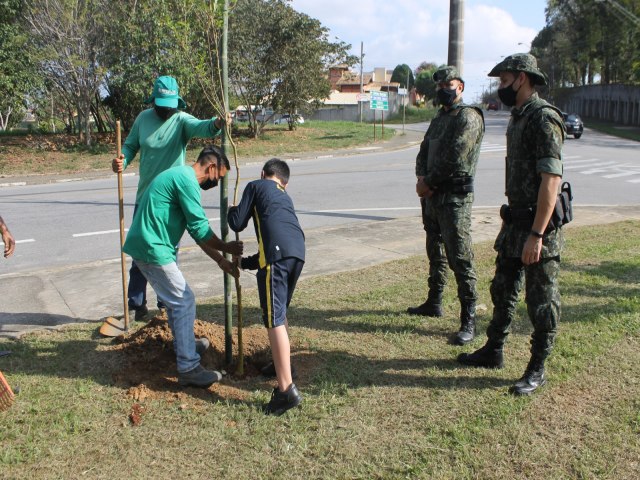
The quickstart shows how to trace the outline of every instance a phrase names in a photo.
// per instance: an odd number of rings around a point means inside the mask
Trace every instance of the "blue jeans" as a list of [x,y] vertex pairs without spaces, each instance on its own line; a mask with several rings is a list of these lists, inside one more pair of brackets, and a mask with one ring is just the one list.
[[[147,301],[146,296],[147,280],[138,267],[135,260],[133,259],[129,273],[129,281],[127,294],[128,298],[128,305],[129,309],[137,310],[146,305]],[[157,291],[157,309],[165,308],[165,304],[161,299]],[[138,207],[138,203],[134,207],[134,217]],[[178,253],[176,248],[176,258]]]
[[151,285],[159,298],[163,299],[167,309],[169,325],[173,335],[173,341],[177,364],[178,373],[185,373],[197,367],[200,362],[200,357],[196,352],[194,326],[196,311],[195,297],[175,262],[161,266],[137,261],[138,268],[142,274]]

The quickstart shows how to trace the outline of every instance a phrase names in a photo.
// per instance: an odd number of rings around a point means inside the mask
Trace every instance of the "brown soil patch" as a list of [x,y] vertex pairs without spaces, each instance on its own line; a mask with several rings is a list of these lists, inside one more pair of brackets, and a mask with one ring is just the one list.
[[[244,360],[244,372],[242,376],[237,375],[237,365],[226,365],[224,349],[224,326],[196,320],[194,330],[197,338],[207,337],[211,345],[201,358],[202,365],[206,368],[217,370],[223,373],[222,381],[205,390],[193,388],[183,388],[178,385],[173,338],[167,321],[160,317],[155,317],[147,325],[133,332],[118,338],[107,350],[123,352],[124,362],[121,367],[113,376],[114,383],[125,390],[127,395],[138,403],[150,399],[167,399],[180,402],[189,397],[197,397],[210,400],[212,395],[220,400],[243,401],[256,386],[256,382],[269,381],[260,376],[260,369],[272,359],[266,330],[261,326],[251,326],[243,330]],[[233,360],[237,361],[237,340],[234,328],[233,347]],[[132,412],[131,423],[136,424],[133,418],[139,419],[141,412]]]

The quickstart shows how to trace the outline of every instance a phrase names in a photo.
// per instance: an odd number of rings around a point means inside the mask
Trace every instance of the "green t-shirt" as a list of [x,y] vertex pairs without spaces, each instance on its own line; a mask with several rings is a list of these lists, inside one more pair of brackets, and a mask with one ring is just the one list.
[[152,107],[141,112],[136,119],[125,141],[122,151],[125,157],[124,164],[124,169],[131,163],[138,152],[140,153],[140,162],[138,188],[136,198],[136,204],[140,203],[140,199],[149,185],[158,174],[172,167],[185,165],[186,147],[191,138],[197,137],[202,138],[216,137],[221,131],[214,126],[215,118],[206,120],[200,120],[187,113],[179,111],[165,121],[159,118]]
[[157,265],[165,265],[176,261],[176,246],[186,230],[197,243],[206,242],[214,235],[201,204],[201,190],[196,178],[194,169],[190,166],[178,166],[160,173],[151,183],[140,200],[124,245],[123,251],[136,260]]

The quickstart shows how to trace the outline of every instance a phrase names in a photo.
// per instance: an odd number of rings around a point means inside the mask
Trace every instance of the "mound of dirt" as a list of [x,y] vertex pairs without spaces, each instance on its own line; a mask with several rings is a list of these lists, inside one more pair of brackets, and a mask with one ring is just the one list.
[[[194,330],[197,338],[206,337],[212,346],[201,356],[201,364],[206,368],[223,372],[223,380],[206,390],[192,388],[184,389],[178,385],[173,338],[167,321],[160,317],[154,317],[148,324],[132,333],[119,337],[107,350],[123,352],[124,363],[113,376],[114,383],[125,390],[128,396],[138,402],[148,399],[164,398],[182,401],[187,396],[208,399],[213,395],[226,400],[243,400],[248,394],[247,384],[259,376],[260,368],[270,362],[271,354],[266,330],[261,326],[252,326],[243,329],[244,360],[244,375],[237,375],[237,365],[226,365],[224,343],[224,326],[196,320]],[[233,343],[233,360],[237,360],[237,340],[234,330]]]

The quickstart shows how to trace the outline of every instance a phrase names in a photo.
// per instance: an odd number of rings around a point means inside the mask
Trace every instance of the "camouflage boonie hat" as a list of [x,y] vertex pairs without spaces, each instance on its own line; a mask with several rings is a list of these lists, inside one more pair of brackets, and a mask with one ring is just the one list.
[[502,71],[519,72],[524,72],[530,75],[533,79],[535,85],[547,85],[547,76],[538,68],[536,59],[533,55],[526,53],[516,53],[505,58],[490,71],[488,75],[490,77],[498,77]]
[[439,68],[433,73],[432,78],[434,82],[438,83],[445,82],[449,82],[450,80],[457,79],[464,83],[464,81],[461,77],[456,67],[452,66],[444,66]]

